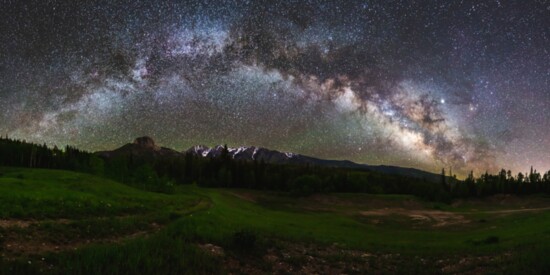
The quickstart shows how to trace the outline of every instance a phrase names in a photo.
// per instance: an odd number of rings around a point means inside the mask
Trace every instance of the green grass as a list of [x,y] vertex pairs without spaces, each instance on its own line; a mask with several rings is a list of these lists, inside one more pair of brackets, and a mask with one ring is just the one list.
[[[443,253],[499,251],[503,249],[509,249],[521,244],[531,244],[550,240],[550,211],[531,213],[525,213],[499,217],[459,231],[442,228],[432,228],[424,230],[415,230],[401,224],[392,224],[379,226],[365,223],[351,216],[327,212],[295,212],[261,207],[257,204],[240,199],[223,190],[209,189],[198,189],[189,187],[189,191],[199,193],[212,199],[214,205],[208,211],[199,213],[188,218],[206,224],[211,223],[215,220],[219,224],[224,224],[227,231],[235,230],[242,227],[251,228],[262,233],[294,239],[321,242],[328,244],[337,243],[347,247],[370,250],[374,249],[397,252],[424,253]],[[472,243],[483,239],[496,235],[500,242],[481,247]]]
[[146,192],[106,179],[89,175],[67,171],[61,171],[37,169],[3,168],[0,180],[0,218],[39,219],[80,218],[84,217],[113,216],[140,214],[162,210],[174,211],[191,206],[198,202],[192,198],[183,194],[176,196],[156,193]]
[[[416,270],[411,262],[419,256],[434,259],[467,255],[498,255],[508,251],[524,251],[518,261],[501,263],[513,271],[532,265],[537,270],[547,270],[548,265],[534,263],[540,261],[540,253],[550,252],[550,211],[529,212],[498,215],[482,212],[488,209],[510,209],[503,205],[494,206],[480,201],[463,203],[457,206],[433,204],[410,196],[394,195],[334,194],[313,198],[290,198],[280,194],[246,190],[206,189],[193,186],[179,186],[174,194],[162,194],[143,191],[112,181],[90,175],[71,172],[36,169],[0,168],[0,219],[32,221],[26,228],[0,228],[0,245],[11,240],[26,240],[63,245],[77,244],[59,252],[24,253],[12,255],[0,250],[8,258],[0,261],[0,273],[13,274],[45,273],[62,274],[179,274],[216,273],[223,265],[223,260],[198,249],[199,244],[211,243],[223,247],[229,257],[250,257],[259,261],[266,248],[274,245],[270,240],[281,240],[292,243],[311,243],[322,247],[336,245],[344,249],[357,249],[370,252],[399,254],[412,261],[391,260],[398,270]],[[369,222],[370,218],[358,215],[358,211],[394,206],[404,208],[412,205],[424,209],[441,210],[460,214],[472,221],[468,224],[451,227],[414,226],[408,218],[397,215],[379,217],[383,222],[379,224]],[[236,241],[236,232],[246,232],[258,240],[252,248],[245,246],[250,256],[243,256],[243,250]],[[536,206],[550,205],[545,197],[524,198],[514,206],[519,206],[532,199]],[[240,198],[234,194],[248,193],[255,196],[255,202]],[[293,265],[299,266],[304,259],[299,257],[288,260]],[[346,260],[333,256],[332,262]],[[351,257],[346,259],[355,262],[362,259]],[[141,232],[147,233],[140,237],[132,236]]]
[[[147,236],[172,223],[177,219],[208,206],[208,202],[198,196],[182,193],[171,195],[143,191],[106,179],[76,172],[36,169],[0,168],[0,219],[9,222],[15,221],[25,223],[25,227],[11,226],[0,228],[0,245],[9,243],[22,244],[28,248],[12,250],[5,247],[0,248],[3,256],[11,260],[2,262],[0,269],[3,273],[14,274],[25,274],[50,270],[55,273],[87,274],[96,273],[92,266],[97,266],[94,262],[99,261],[98,266],[105,268],[115,268],[110,273],[117,272],[116,267],[111,264],[113,260],[121,261],[122,273],[132,272],[135,263],[130,262],[145,259],[160,262],[166,257],[157,253],[185,253],[192,255],[196,249],[194,246],[171,247],[166,244],[178,242],[160,234],[155,234],[151,240],[136,236]],[[57,248],[63,252],[46,255]],[[146,263],[145,269],[158,264]],[[43,249],[44,245],[54,249]],[[166,246],[162,250],[160,244]],[[77,248],[77,252],[69,252]]]

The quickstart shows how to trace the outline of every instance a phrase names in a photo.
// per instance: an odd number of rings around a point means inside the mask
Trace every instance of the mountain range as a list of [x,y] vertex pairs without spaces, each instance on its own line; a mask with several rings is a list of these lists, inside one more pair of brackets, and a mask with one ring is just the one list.
[[[234,147],[227,147],[229,157],[235,160],[250,161],[262,161],[266,163],[276,164],[309,165],[376,171],[384,173],[425,179],[434,182],[439,182],[441,175],[413,168],[408,168],[396,166],[376,165],[361,164],[346,160],[331,160],[323,159],[287,152],[282,152],[261,147],[247,146],[232,148]],[[215,158],[221,156],[225,146],[219,145],[210,148],[203,145],[197,145],[181,152],[169,148],[158,146],[152,138],[146,136],[137,138],[131,143],[126,144],[121,147],[111,151],[99,151],[94,154],[104,158],[110,158],[131,155],[135,157],[152,158],[177,157],[183,157],[187,154],[191,154],[198,157],[211,158]]]

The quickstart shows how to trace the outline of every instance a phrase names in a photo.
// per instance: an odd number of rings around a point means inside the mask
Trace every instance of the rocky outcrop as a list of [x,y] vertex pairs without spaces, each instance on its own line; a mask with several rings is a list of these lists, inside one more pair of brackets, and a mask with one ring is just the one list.
[[160,150],[161,148],[157,146],[156,146],[155,142],[152,138],[147,136],[142,136],[144,137],[139,137],[134,140],[133,144],[140,146],[144,148],[156,150]]
[[104,151],[96,152],[95,154],[101,157],[106,158],[112,158],[120,156],[132,156],[140,158],[147,158],[145,159],[168,157],[181,157],[184,155],[172,149],[163,147],[157,146],[155,142],[152,138],[147,136],[143,136],[135,139],[133,143],[129,143],[117,149],[110,151]]

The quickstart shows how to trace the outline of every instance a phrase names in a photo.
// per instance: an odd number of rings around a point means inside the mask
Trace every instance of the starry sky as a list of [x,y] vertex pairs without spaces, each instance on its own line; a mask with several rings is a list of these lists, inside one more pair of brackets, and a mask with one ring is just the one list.
[[70,144],[91,151],[115,148],[142,135],[152,136],[159,144],[179,150],[198,144],[240,146],[251,145],[333,159],[347,159],[362,163],[407,166],[434,172],[449,166],[460,176],[471,170],[479,173],[504,168],[525,172],[532,165],[540,171],[550,171],[550,0],[411,1],[407,0],[339,1],[303,0],[276,1],[272,0],[106,1],[1,0],[0,8],[0,134],[35,142],[60,145]]

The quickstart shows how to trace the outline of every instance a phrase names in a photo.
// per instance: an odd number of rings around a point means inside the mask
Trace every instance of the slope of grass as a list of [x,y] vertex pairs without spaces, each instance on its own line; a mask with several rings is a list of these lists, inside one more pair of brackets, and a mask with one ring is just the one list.
[[142,214],[150,212],[182,209],[197,204],[197,199],[183,194],[176,196],[142,191],[110,180],[85,174],[68,171],[39,169],[1,168],[0,187],[0,218],[5,219],[15,218],[20,219],[43,219],[76,218],[106,216],[115,216],[137,214]]
[[[106,179],[86,174],[56,170],[9,168],[0,168],[0,250],[2,258],[10,260],[1,264],[5,273],[21,273],[26,274],[32,271],[46,271],[51,267],[54,271],[67,274],[74,273],[71,269],[76,263],[84,264],[82,272],[95,273],[83,263],[91,265],[95,261],[102,259],[108,262],[119,257],[126,259],[134,252],[152,259],[156,249],[164,253],[171,251],[177,253],[190,248],[154,248],[157,242],[171,243],[166,238],[144,244],[143,236],[151,235],[172,223],[176,219],[203,208],[208,207],[208,203],[195,195],[181,193],[177,195],[162,194],[143,191]],[[39,260],[43,258],[52,260],[55,264]],[[83,251],[74,254],[70,250]],[[139,251],[145,246],[149,247],[143,251]],[[130,246],[120,245],[127,242]]]
[[[550,241],[550,211],[545,211],[530,213],[520,213],[489,218],[490,214],[486,214],[487,222],[479,223],[475,219],[472,225],[461,230],[453,230],[449,228],[439,228],[415,229],[402,224],[391,224],[375,225],[362,222],[354,216],[336,212],[312,211],[292,211],[288,208],[281,210],[276,207],[272,209],[260,206],[256,203],[244,200],[232,195],[229,191],[210,189],[196,189],[196,191],[212,199],[214,205],[208,211],[198,213],[189,219],[196,219],[199,224],[223,224],[224,230],[232,231],[242,228],[250,228],[262,233],[280,236],[297,240],[307,240],[321,242],[329,244],[336,243],[349,247],[370,250],[385,250],[394,252],[427,253],[437,254],[443,253],[500,251],[504,249],[510,249],[515,246]],[[497,237],[499,241],[494,241],[488,245],[484,245],[483,241],[492,237]],[[389,200],[396,200],[393,195]]]
[[[549,266],[539,263],[541,253],[550,252],[550,210],[498,214],[478,209],[503,210],[506,206],[485,205],[481,202],[467,202],[457,206],[431,204],[410,196],[388,195],[333,194],[322,197],[304,198],[291,198],[276,194],[245,190],[205,189],[194,186],[179,186],[174,194],[162,194],[143,191],[98,177],[72,172],[35,169],[0,168],[0,220],[9,225],[0,228],[0,251],[4,259],[0,261],[0,273],[15,274],[49,273],[62,274],[212,274],[227,266],[227,259],[236,258],[256,262],[262,272],[271,273],[273,268],[263,262],[262,256],[275,247],[282,249],[293,244],[311,244],[315,247],[335,247],[336,251],[355,250],[401,256],[401,260],[383,259],[381,266],[392,265],[391,272],[418,270],[418,262],[422,259],[452,258],[459,262],[465,255],[499,255],[508,251],[520,253],[519,260],[496,264],[518,271],[530,265],[544,271]],[[451,227],[414,226],[409,218],[393,215],[376,217],[381,223],[371,223],[374,218],[357,215],[361,211],[392,206],[442,210],[466,216],[470,223]],[[212,255],[199,247],[205,244],[214,244],[225,249],[224,256]],[[325,261],[371,262],[360,257],[337,256],[338,252]],[[307,258],[302,255],[286,260],[298,268]],[[44,243],[61,249],[37,249],[32,244]],[[537,197],[535,206],[542,207],[548,205],[546,199]],[[7,245],[28,244],[29,248],[15,249]],[[431,266],[432,271],[440,270]]]

